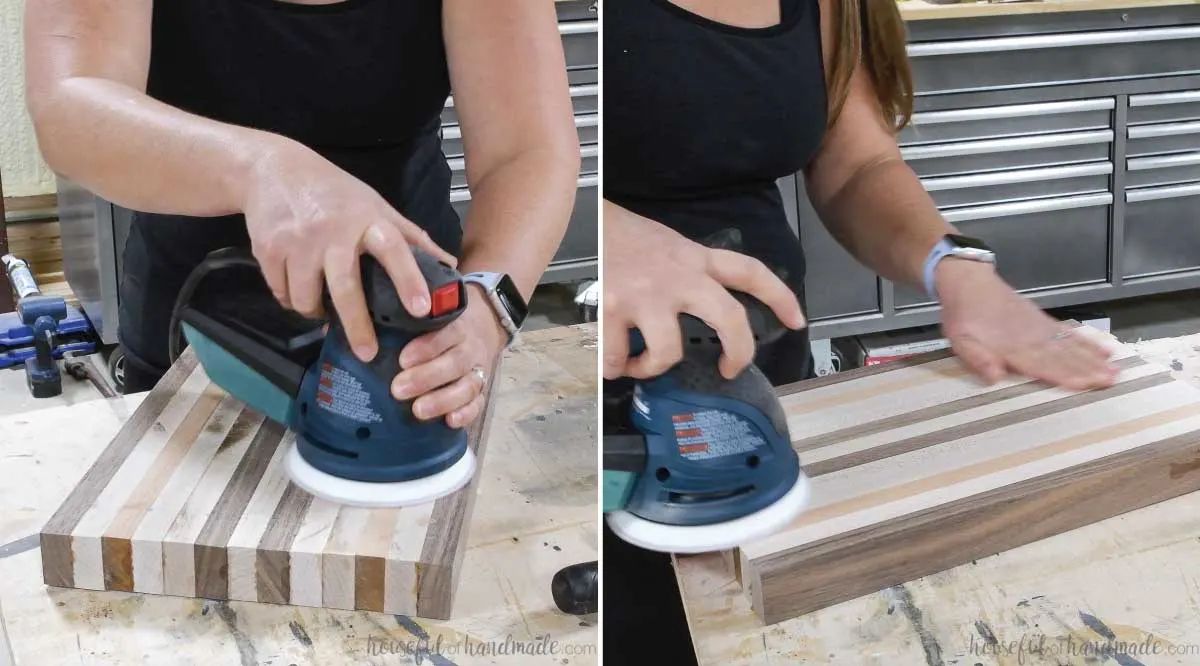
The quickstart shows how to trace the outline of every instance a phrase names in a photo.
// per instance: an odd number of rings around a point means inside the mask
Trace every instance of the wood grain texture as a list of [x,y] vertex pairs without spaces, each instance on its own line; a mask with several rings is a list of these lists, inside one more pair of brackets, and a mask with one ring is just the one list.
[[1200,489],[1200,390],[1171,377],[1167,368],[1147,363],[1107,335],[1082,327],[1078,334],[1093,336],[1111,348],[1121,371],[1114,387],[1077,393],[1015,378],[990,387],[975,383],[956,360],[941,354],[804,387],[781,389],[794,445],[812,485],[812,502],[807,512],[780,533],[742,547],[736,555],[737,576],[755,611],[764,622],[773,624]]
[[[43,581],[49,586],[408,614],[448,620],[463,555],[477,480],[458,493],[421,507],[373,510],[339,506],[317,499],[290,483],[281,467],[295,436],[213,385],[189,350],[147,397],[40,532]],[[486,428],[494,401],[489,399],[487,412],[469,429],[469,443],[479,460],[483,459]]]

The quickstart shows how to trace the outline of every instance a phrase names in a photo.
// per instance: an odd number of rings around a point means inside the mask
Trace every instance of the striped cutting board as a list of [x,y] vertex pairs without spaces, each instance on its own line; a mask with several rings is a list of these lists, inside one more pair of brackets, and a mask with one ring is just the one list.
[[793,441],[813,486],[810,510],[781,532],[741,548],[734,559],[740,581],[759,617],[771,624],[1200,489],[1200,390],[1172,378],[1166,368],[1150,365],[1105,334],[1086,328],[1076,329],[1109,345],[1122,369],[1115,387],[1089,392],[1071,392],[1016,378],[988,387],[975,382],[955,358],[943,353],[804,382],[780,389]]
[[[478,478],[460,492],[421,507],[380,510],[338,506],[312,496],[290,483],[283,474],[282,459],[294,436],[212,384],[189,349],[154,388],[42,530],[41,546],[44,580],[49,586],[376,611],[438,619],[449,619]],[[470,430],[470,444],[481,462],[491,402],[488,411]]]

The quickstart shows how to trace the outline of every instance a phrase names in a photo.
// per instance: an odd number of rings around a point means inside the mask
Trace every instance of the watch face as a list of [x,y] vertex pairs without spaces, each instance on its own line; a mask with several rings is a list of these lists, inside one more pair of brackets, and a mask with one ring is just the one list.
[[524,299],[509,276],[503,275],[496,289],[496,294],[505,305],[515,326],[520,328],[528,314],[528,310],[525,304]]
[[977,250],[985,252],[992,252],[991,248],[981,241],[977,239],[965,236],[953,234],[948,234],[946,237],[949,241],[960,247],[973,250]]

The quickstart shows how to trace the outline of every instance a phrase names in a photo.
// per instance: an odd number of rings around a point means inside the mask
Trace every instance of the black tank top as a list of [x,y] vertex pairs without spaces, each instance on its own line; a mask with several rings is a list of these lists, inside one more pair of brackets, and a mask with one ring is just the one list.
[[781,22],[769,28],[742,28],[712,21],[664,0],[621,0],[605,6],[604,91],[604,196],[612,202],[664,224],[697,241],[729,228],[740,229],[746,252],[786,272],[787,282],[801,295],[805,263],[800,243],[788,224],[776,180],[805,168],[823,140],[827,112],[818,3],[814,0],[781,0]]
[[[204,117],[281,134],[306,145],[375,189],[397,209],[425,229],[449,252],[459,251],[461,225],[449,202],[451,176],[437,133],[450,86],[443,36],[441,0],[349,0],[329,5],[301,5],[271,0],[155,0],[153,14],[152,48],[147,93],[156,99]],[[178,258],[182,268],[190,268],[197,252],[175,250],[183,239],[192,238],[205,250],[204,234],[211,236],[212,227],[179,218],[137,215],[149,243]]]

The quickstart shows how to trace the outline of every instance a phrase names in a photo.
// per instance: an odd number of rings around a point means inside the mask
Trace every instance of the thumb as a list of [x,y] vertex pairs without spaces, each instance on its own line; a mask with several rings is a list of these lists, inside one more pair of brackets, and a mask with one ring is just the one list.
[[1006,366],[1001,358],[976,339],[970,336],[964,336],[951,340],[953,351],[971,371],[987,384],[991,385],[1003,380],[1006,375]]

